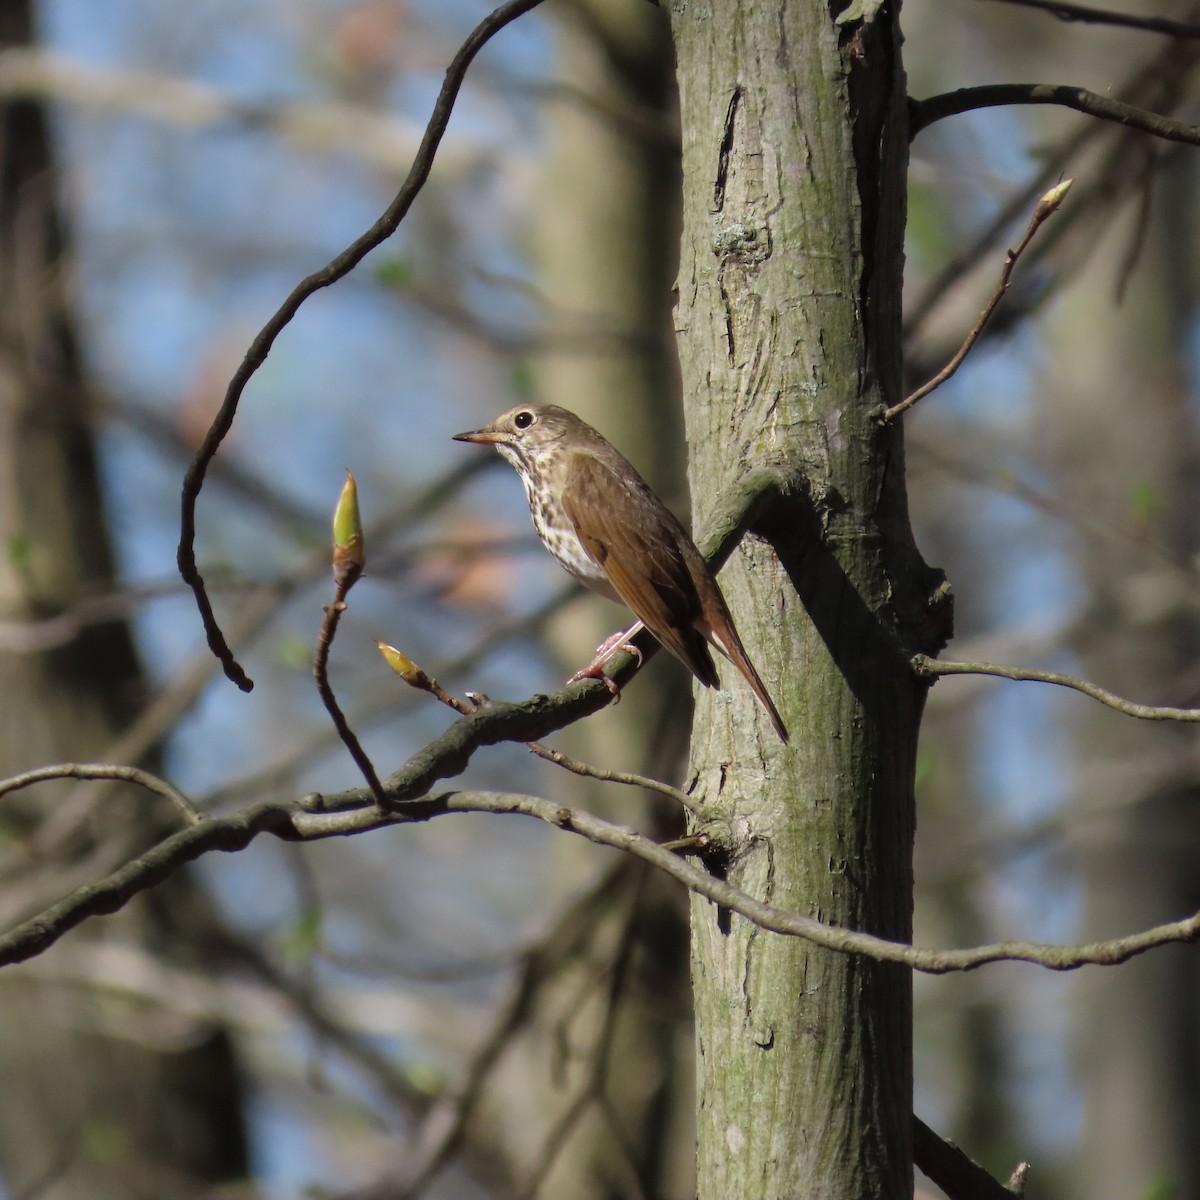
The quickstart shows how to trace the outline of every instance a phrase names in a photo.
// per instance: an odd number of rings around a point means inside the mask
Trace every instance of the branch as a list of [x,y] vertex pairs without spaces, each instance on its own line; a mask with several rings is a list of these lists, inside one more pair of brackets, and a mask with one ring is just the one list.
[[1065,180],[1040,197],[1025,231],[1015,248],[1008,250],[995,291],[957,352],[942,370],[900,402],[886,409],[880,419],[887,423],[907,410],[954,375],[973,347],[994,311],[1008,290],[1012,273],[1017,261],[1042,225],[1060,206],[1073,181]]
[[568,757],[559,750],[544,746],[536,742],[530,742],[527,747],[535,755],[572,773],[602,782],[610,782],[641,789],[659,794],[674,800],[694,815],[702,819],[702,809],[692,797],[680,789],[653,778],[636,773],[599,768]]
[[319,631],[313,673],[319,695],[339,737],[362,773],[379,807],[387,807],[388,800],[373,764],[349,724],[332,688],[328,675],[329,657],[341,618],[347,609],[346,596],[362,574],[366,561],[366,543],[363,530],[356,480],[349,470],[335,507],[332,524],[332,572],[335,584],[334,602],[324,608],[324,618]]
[[[263,132],[304,153],[355,154],[377,170],[398,171],[410,166],[420,130],[395,114],[380,112],[363,104],[344,103],[329,99],[262,102],[247,101],[230,92],[197,81],[145,70],[117,69],[28,47],[9,47],[0,52],[0,96],[6,99],[49,101],[71,104],[87,110],[130,114],[187,130],[234,124],[246,130]],[[455,164],[458,171],[467,171],[484,159],[481,147],[466,147]]]
[[1186,124],[1078,87],[1066,85],[1012,83],[985,85],[960,89],[921,100],[909,99],[910,139],[935,122],[947,117],[987,107],[1015,105],[1058,105],[1151,134],[1166,140],[1200,146],[1200,127]]
[[988,675],[1018,681],[1042,682],[1078,691],[1119,712],[1138,719],[1160,721],[1200,722],[1200,709],[1144,705],[1127,700],[1086,680],[1062,673],[1015,667],[986,662],[937,661],[924,655],[915,655],[911,661],[918,676],[929,679],[953,675]]
[[[600,768],[569,757],[559,750],[532,741],[525,744],[534,755],[579,776],[635,787],[663,795],[676,801],[699,818],[703,819],[696,802],[685,792],[661,781],[635,773]],[[446,691],[437,680],[397,648],[376,639],[376,645],[392,670],[414,689],[425,692],[460,715],[467,715],[477,710],[487,699],[469,691],[463,700]]]
[[474,1051],[456,1094],[431,1108],[415,1140],[420,1156],[406,1183],[397,1183],[393,1190],[402,1197],[416,1197],[443,1168],[460,1143],[476,1111],[486,1085],[504,1052],[531,1020],[535,1000],[542,989],[580,949],[594,929],[602,907],[623,889],[634,866],[626,860],[605,873],[557,919],[552,929],[522,956],[523,962],[511,996],[491,1030]]
[[1065,22],[1074,22],[1109,25],[1165,34],[1172,37],[1192,39],[1200,38],[1200,25],[1168,18],[1135,15],[1053,0],[997,0],[1000,2],[1037,9],[1052,15]]
[[180,574],[195,595],[209,647],[221,663],[227,677],[244,691],[252,690],[253,683],[237,661],[217,621],[195,558],[196,506],[207,470],[233,423],[244,388],[267,357],[276,339],[311,295],[343,278],[370,252],[395,232],[428,178],[466,72],[480,49],[501,29],[539,4],[542,0],[507,0],[474,28],[450,64],[427,127],[409,173],[391,204],[375,224],[326,266],[302,280],[258,334],[230,382],[222,405],[186,474],[181,497],[181,531],[177,557]]
[[318,693],[339,737],[361,772],[378,804],[383,807],[388,801],[374,766],[358,738],[351,728],[328,679],[328,658],[340,619],[347,609],[345,597],[350,585],[340,581],[336,585],[334,602],[324,608],[324,618],[319,632],[317,648],[313,666],[313,673]]
[[313,795],[288,803],[267,802],[225,818],[213,818],[174,835],[94,885],[85,886],[0,938],[0,966],[34,957],[88,917],[116,912],[133,896],[161,882],[181,866],[212,850],[239,851],[264,831],[286,840],[304,841],[359,834],[382,827],[424,821],[453,812],[520,813],[643,860],[719,906],[730,909],[768,931],[801,938],[826,949],[896,963],[931,975],[965,971],[998,961],[1024,961],[1062,972],[1085,965],[1117,965],[1161,945],[1200,941],[1200,914],[1108,941],[1071,946],[1015,941],[944,951],[913,947],[852,930],[828,926],[817,920],[763,903],[633,830],[541,798],[507,793],[449,792],[428,797],[426,790],[437,779],[462,770],[477,747],[501,741],[524,740],[535,730],[545,734],[581,715],[577,709],[603,706],[611,697],[602,683],[575,684],[554,697],[535,697],[524,705],[492,705],[460,720],[385,782],[394,809],[382,813],[369,792],[361,788],[328,796]]
[[32,770],[0,781],[0,797],[41,782],[57,779],[106,780],[130,782],[169,799],[192,826],[205,820],[184,794],[167,781],[140,768],[115,764],[89,763],[85,764],[63,763]]
[[[958,252],[927,284],[911,305],[905,304],[905,339],[911,338],[940,298],[998,242],[1004,233],[1054,180],[1066,174],[1068,164],[1106,130],[1101,123],[1080,123],[1047,152],[1039,156],[1039,169],[1032,180],[1009,199],[992,217],[971,244]],[[1113,89],[1112,96],[1126,103],[1159,108],[1174,108],[1183,94],[1181,75],[1186,76],[1194,64],[1190,46],[1183,54],[1176,45],[1166,44],[1149,60]],[[1077,218],[1085,207],[1077,201],[1072,207],[1072,216]],[[1101,177],[1114,174],[1112,163],[1101,171]]]
[[[953,1143],[944,1139],[914,1114],[913,1121],[913,1151],[915,1165],[952,1200],[1015,1200],[1021,1193],[1003,1185]],[[1014,1180],[1023,1180],[1028,1165],[1020,1164],[1013,1176]]]

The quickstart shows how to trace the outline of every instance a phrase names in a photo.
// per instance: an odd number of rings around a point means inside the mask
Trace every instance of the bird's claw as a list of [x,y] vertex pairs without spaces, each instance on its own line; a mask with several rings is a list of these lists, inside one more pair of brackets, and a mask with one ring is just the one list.
[[598,656],[597,660],[585,668],[573,674],[567,682],[569,684],[579,682],[585,679],[597,679],[603,682],[614,698],[614,703],[620,700],[620,686],[603,672],[602,656]]
[[623,650],[631,654],[635,658],[639,669],[645,659],[642,651],[629,640],[642,628],[642,623],[638,622],[629,629],[619,631],[611,636],[597,648],[596,655],[591,664],[571,677],[569,683],[588,678],[595,678],[603,681],[614,698],[614,703],[620,699],[620,686],[605,674],[603,668],[616,653]]

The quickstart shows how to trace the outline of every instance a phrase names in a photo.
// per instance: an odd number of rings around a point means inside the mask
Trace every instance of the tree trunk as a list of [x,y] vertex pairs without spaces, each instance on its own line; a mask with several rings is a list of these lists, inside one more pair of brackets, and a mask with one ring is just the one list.
[[[792,748],[779,744],[749,690],[726,670],[724,691],[700,693],[692,749],[692,773],[723,850],[709,865],[761,899],[841,925],[906,942],[911,929],[914,761],[923,690],[908,669],[909,650],[936,651],[949,612],[912,543],[905,498],[901,431],[878,422],[879,407],[898,400],[900,291],[907,143],[898,32],[888,7],[837,26],[825,5],[771,0],[751,5],[672,5],[683,128],[684,218],[677,319],[697,530],[706,531],[716,505],[736,490],[738,470],[774,467],[785,487],[726,566],[721,580],[749,651],[791,730]],[[702,1200],[911,1196],[911,982],[907,972],[770,934],[697,898],[692,905],[698,1072],[698,1193]]]
[[[543,114],[544,169],[530,239],[549,331],[575,330],[564,346],[547,348],[535,361],[534,384],[538,401],[565,405],[608,434],[678,513],[684,512],[683,449],[670,295],[678,243],[679,149],[670,33],[662,11],[623,0],[575,0],[547,9],[553,15],[559,92]],[[690,1029],[674,1018],[688,1008],[686,900],[677,888],[654,878],[641,888],[635,923],[640,948],[627,969],[627,994],[655,996],[654,1005],[625,1002],[606,1070],[606,1094],[618,1120],[625,1148],[614,1145],[611,1121],[597,1110],[559,1153],[541,1193],[587,1200],[628,1195],[631,1170],[647,1196],[684,1196],[693,1190]],[[623,694],[621,703],[559,735],[554,742],[585,761],[638,771],[677,783],[685,767],[691,701],[686,670],[662,654]],[[594,647],[630,618],[625,610],[589,595],[560,613],[551,628],[564,677],[587,662]],[[681,833],[679,812],[655,796],[638,809],[630,792],[573,778],[570,792],[584,806],[668,839]],[[553,848],[561,870],[582,879],[597,866],[591,846],[561,842]],[[541,1138],[545,1133],[523,1111],[511,1113],[515,1138]],[[605,1016],[598,1005],[591,1029],[578,1017],[573,1026],[578,1041],[600,1038]],[[547,1114],[561,1112],[564,1091],[560,1079],[545,1079]],[[544,1079],[545,1067],[522,1060],[511,1065],[529,1081]],[[566,975],[561,986],[574,997],[580,981]],[[610,902],[624,913],[627,897],[616,893]],[[589,1055],[578,1050],[580,1072],[587,1069]]]
[[[0,1067],[6,1096],[0,1107],[0,1166],[9,1194],[100,1200],[191,1194],[197,1185],[244,1175],[246,1167],[240,1086],[228,1037],[203,1023],[187,1021],[81,981],[49,981],[10,967],[0,982]],[[10,101],[0,107],[0,351],[0,595],[0,615],[15,622],[57,615],[95,586],[112,586],[112,561],[73,326],[66,305],[68,275],[55,196],[57,186],[44,111],[33,101]],[[0,774],[50,763],[99,757],[135,712],[143,683],[127,625],[111,622],[86,628],[66,644],[48,650],[0,653],[0,692],[5,698]],[[0,909],[21,916],[95,874],[100,862],[119,862],[161,827],[161,802],[147,808],[140,795],[116,791],[74,818],[63,845],[38,857],[22,840],[64,795],[66,786],[36,789],[22,806],[6,800]],[[183,878],[99,928],[78,931],[51,952],[50,962],[70,968],[72,950],[99,936],[121,936],[147,953],[179,961],[209,929],[208,908]],[[34,16],[28,0],[0,4],[0,48],[29,45]],[[73,871],[85,855],[95,855],[85,876]]]

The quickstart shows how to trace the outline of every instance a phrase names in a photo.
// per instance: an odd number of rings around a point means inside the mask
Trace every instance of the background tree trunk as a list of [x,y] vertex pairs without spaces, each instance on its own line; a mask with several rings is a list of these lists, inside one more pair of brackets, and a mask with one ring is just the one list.
[[[784,754],[747,688],[700,694],[692,751],[695,786],[725,837],[725,862],[711,864],[753,895],[836,924],[906,941],[911,928],[914,760],[923,691],[909,671],[904,649],[937,648],[947,608],[930,603],[937,582],[915,553],[908,524],[900,430],[877,424],[878,407],[898,400],[900,284],[906,154],[902,69],[891,11],[835,28],[826,6],[775,2],[748,6],[673,6],[683,131],[684,223],[677,317],[697,529],[736,487],[737,469],[774,466],[792,486],[725,567],[722,581],[747,647],[790,726],[794,751]],[[911,1197],[911,994],[908,973],[777,937],[693,898],[693,976],[696,991],[700,1197]]]
[[[1053,411],[1057,463],[1076,501],[1100,525],[1132,536],[1087,540],[1080,565],[1094,602],[1073,637],[1086,676],[1130,697],[1166,696],[1165,703],[1196,704],[1198,631],[1193,597],[1198,528],[1195,417],[1188,377],[1196,299],[1195,244],[1187,244],[1196,201],[1194,162],[1186,158],[1160,173],[1139,266],[1123,305],[1114,306],[1113,254],[1100,257],[1060,322],[1053,343],[1065,357],[1055,388]],[[1200,1194],[1200,1086],[1197,1081],[1200,1029],[1196,1003],[1197,961],[1191,947],[1170,947],[1076,985],[1079,1013],[1075,1047],[1084,1089],[1084,1129],[1074,1196],[1194,1196]],[[1070,839],[1085,885],[1083,939],[1152,926],[1200,908],[1196,863],[1200,840],[1195,734],[1185,726],[1149,727],[1092,707],[1082,711],[1077,727],[1080,762]]]
[[[187,1186],[242,1176],[246,1169],[240,1088],[228,1038],[200,1022],[159,1022],[141,1006],[81,982],[49,982],[11,967],[0,982],[0,1066],[8,1101],[0,1105],[0,1169],[10,1192],[42,1197],[134,1198],[181,1194]],[[4,619],[18,621],[54,616],[98,586],[112,586],[113,569],[77,345],[67,305],[69,272],[56,205],[57,182],[44,111],[34,102],[9,101],[0,110],[0,504],[0,525],[6,552],[0,560],[0,603]],[[5,697],[0,775],[54,762],[100,756],[137,709],[143,682],[128,628],[118,621],[87,627],[69,643],[44,652],[0,653],[0,694]],[[161,802],[149,808],[140,796],[115,791],[98,804],[82,805],[61,847],[40,857],[26,845],[38,817],[55,811],[70,789],[41,788],[21,809],[6,801],[6,817],[20,826],[20,836],[5,845],[0,903],[11,918],[76,885],[72,864],[87,856],[93,878],[98,863],[119,862],[161,827]],[[211,932],[204,901],[182,879],[103,927],[92,927],[55,948],[47,960],[65,965],[88,939],[121,937],[126,945],[161,946],[175,963],[196,955],[194,939]],[[32,43],[34,14],[29,0],[12,0],[0,7],[0,49]]]
[[[679,143],[670,29],[661,10],[620,0],[578,0],[552,8],[560,89],[544,117],[545,167],[530,241],[549,331],[576,330],[576,336],[538,356],[533,381],[538,401],[565,405],[605,432],[641,470],[676,512],[686,516],[682,424],[670,301],[679,238]],[[598,1112],[560,1154],[544,1186],[545,1196],[626,1197],[631,1167],[647,1196],[681,1196],[693,1191],[692,1089],[687,995],[686,904],[677,888],[650,877],[642,887],[634,922],[639,950],[630,963],[618,1032],[606,1074],[611,1111],[619,1115],[625,1151],[614,1146],[609,1122]],[[688,674],[663,654],[624,693],[620,704],[554,739],[582,758],[678,782],[685,768],[690,705]],[[594,647],[630,618],[624,609],[588,596],[557,616],[550,631],[565,676],[586,663]],[[632,795],[576,778],[571,792],[590,808],[650,830],[664,841],[683,832],[677,809],[652,796],[638,809]],[[554,849],[565,870],[581,878],[596,866],[589,847],[564,841]],[[562,1086],[551,1083],[544,1097],[550,1119],[562,1107]],[[598,1005],[590,1034],[599,1037],[605,1015]],[[614,894],[612,904],[620,913],[628,897]]]

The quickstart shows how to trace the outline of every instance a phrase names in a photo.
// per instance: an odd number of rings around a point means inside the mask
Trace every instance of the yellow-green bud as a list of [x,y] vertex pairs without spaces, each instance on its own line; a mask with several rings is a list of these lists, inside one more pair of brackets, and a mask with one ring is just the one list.
[[404,653],[395,647],[376,639],[376,644],[382,656],[392,670],[411,686],[424,690],[430,690],[430,681],[428,675]]
[[333,517],[333,574],[336,583],[347,589],[354,583],[361,573],[366,561],[364,539],[356,483],[353,474],[348,471]]
[[1073,184],[1074,179],[1066,179],[1061,182],[1041,196],[1036,207],[1036,211],[1039,216],[1045,217],[1056,211],[1064,200],[1067,193]]

